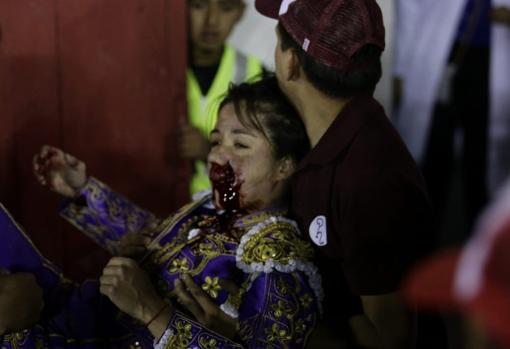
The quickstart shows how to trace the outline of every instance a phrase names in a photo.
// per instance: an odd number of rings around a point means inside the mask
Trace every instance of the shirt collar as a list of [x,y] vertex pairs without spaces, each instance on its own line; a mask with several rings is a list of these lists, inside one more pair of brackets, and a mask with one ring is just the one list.
[[321,165],[329,163],[337,157],[351,142],[362,127],[370,118],[374,113],[381,113],[377,109],[382,109],[378,102],[374,100],[372,96],[358,96],[351,99],[326,131],[317,144],[305,157],[300,163],[298,167],[298,171],[303,169],[311,165]]

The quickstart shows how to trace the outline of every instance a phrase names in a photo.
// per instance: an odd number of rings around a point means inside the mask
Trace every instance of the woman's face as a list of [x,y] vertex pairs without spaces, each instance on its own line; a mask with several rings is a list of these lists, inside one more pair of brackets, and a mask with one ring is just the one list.
[[[208,158],[208,166],[210,177],[215,177],[210,168],[215,168],[229,164],[232,168],[235,176],[235,187],[239,187],[239,208],[250,211],[266,208],[278,203],[285,188],[286,176],[283,172],[282,161],[275,160],[269,141],[260,131],[243,126],[236,116],[234,105],[230,102],[220,110],[216,127],[211,133],[211,148]],[[214,178],[210,178],[213,183],[214,199],[217,208],[224,209],[220,197],[221,193],[214,189]]]

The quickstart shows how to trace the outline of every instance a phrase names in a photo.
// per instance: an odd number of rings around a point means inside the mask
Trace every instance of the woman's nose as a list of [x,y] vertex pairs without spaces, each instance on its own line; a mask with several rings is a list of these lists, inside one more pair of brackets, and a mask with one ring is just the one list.
[[220,146],[216,146],[218,147],[213,147],[209,153],[208,158],[208,162],[212,164],[213,163],[215,163],[222,166],[227,164],[229,162],[230,158],[230,157],[227,150]]

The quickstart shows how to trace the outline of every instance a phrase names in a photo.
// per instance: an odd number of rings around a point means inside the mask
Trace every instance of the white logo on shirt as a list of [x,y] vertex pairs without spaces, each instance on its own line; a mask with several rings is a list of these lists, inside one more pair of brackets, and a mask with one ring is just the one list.
[[283,0],[280,7],[279,12],[279,16],[281,16],[287,13],[290,5],[297,0]]
[[327,225],[325,216],[317,216],[311,223],[309,227],[309,234],[311,239],[315,244],[319,246],[323,246],[327,245]]

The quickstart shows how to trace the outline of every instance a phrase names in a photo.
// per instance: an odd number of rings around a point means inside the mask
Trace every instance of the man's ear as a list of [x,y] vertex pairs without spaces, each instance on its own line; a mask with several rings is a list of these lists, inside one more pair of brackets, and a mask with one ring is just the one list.
[[290,80],[298,80],[300,77],[302,72],[301,71],[301,67],[299,59],[296,50],[295,50],[291,48],[287,50],[286,51],[287,67],[288,71],[287,72],[289,81]]
[[244,1],[240,1],[239,8],[238,7],[238,12],[236,20],[236,24],[240,22],[239,21],[243,18],[246,8],[246,5]]
[[286,157],[280,160],[280,162],[277,177],[278,180],[285,180],[289,178],[294,172],[296,168],[296,164],[294,160],[289,157]]

